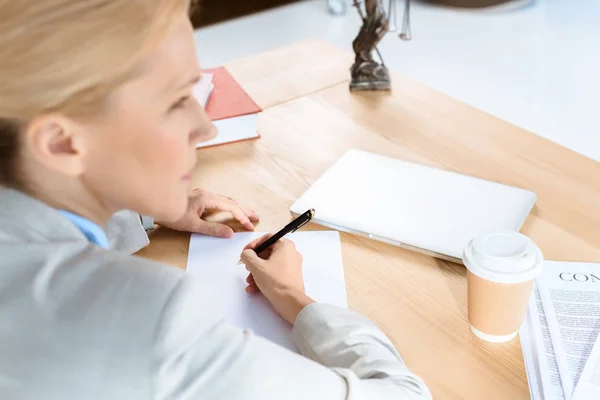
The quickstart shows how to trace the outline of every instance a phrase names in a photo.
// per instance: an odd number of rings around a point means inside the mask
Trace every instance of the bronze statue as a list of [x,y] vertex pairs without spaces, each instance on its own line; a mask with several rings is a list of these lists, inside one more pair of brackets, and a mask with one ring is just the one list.
[[[383,4],[383,0],[365,0],[365,10],[364,14],[358,0],[354,0],[353,4],[357,9],[363,21],[361,28],[353,43],[353,47],[355,54],[355,61],[351,68],[350,90],[361,90],[365,91],[380,90],[391,90],[391,82],[388,70],[384,63],[380,53],[377,49],[377,45],[388,31],[394,31],[396,26],[390,27],[390,21]],[[409,5],[409,0],[405,0],[404,20],[402,32],[399,36],[405,40],[410,40]],[[389,13],[395,18],[395,0],[390,0]],[[374,52],[378,53],[379,63],[373,57]]]

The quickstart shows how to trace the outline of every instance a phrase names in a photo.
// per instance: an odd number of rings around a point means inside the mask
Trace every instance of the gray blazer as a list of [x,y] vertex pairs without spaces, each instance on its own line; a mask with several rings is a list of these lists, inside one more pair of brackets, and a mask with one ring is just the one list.
[[303,355],[293,353],[249,332],[227,324],[211,305],[211,290],[178,269],[125,254],[148,243],[136,213],[120,212],[107,227],[113,244],[123,251],[104,250],[88,242],[85,236],[59,212],[22,193],[0,187],[0,398],[4,400],[21,399],[111,399],[241,399],[245,400],[292,399],[310,400],[325,399],[427,399],[431,397],[424,383],[409,371],[389,340],[371,321],[351,311],[323,304],[309,305],[301,312],[293,329],[293,339]]

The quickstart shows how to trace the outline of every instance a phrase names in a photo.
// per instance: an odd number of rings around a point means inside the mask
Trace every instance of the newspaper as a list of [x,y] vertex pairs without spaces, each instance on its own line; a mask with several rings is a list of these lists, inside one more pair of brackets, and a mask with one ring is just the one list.
[[600,399],[600,340],[597,339],[595,344],[590,354],[588,361],[583,370],[571,400]]
[[[575,398],[575,393],[579,399],[595,399],[593,390],[600,392],[600,369],[599,365],[600,350],[596,344],[600,330],[600,264],[556,262],[547,261],[544,265],[544,273],[535,281],[541,296],[543,308],[546,312],[547,322],[555,353],[564,393],[566,399]],[[580,388],[578,386],[583,376],[584,380]]]
[[536,284],[531,298],[524,323],[520,330],[520,337],[531,396],[532,400],[565,400],[561,379],[555,355],[551,336],[539,291]]

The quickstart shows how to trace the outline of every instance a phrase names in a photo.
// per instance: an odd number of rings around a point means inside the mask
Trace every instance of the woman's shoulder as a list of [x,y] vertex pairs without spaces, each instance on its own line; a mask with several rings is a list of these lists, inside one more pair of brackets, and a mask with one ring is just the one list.
[[[14,360],[17,356],[27,367],[15,377],[27,383],[37,378],[36,371],[43,371],[44,379],[53,382],[57,388],[75,387],[82,382],[101,379],[103,383],[102,392],[131,393],[144,398],[144,390],[149,388],[150,374],[157,335],[164,330],[165,310],[173,310],[173,299],[181,297],[182,289],[190,278],[181,270],[115,251],[107,251],[87,242],[36,243],[0,242],[0,298],[4,299],[0,311],[0,320],[13,322],[0,332],[0,339],[5,346],[0,362],[0,370],[11,367],[1,359]],[[123,375],[131,377],[126,383],[122,379]]]
[[[61,322],[72,324],[83,323],[100,326],[109,324],[118,330],[126,330],[131,322],[137,324],[136,330],[145,329],[154,329],[163,309],[183,281],[187,280],[185,272],[178,268],[157,263],[120,252],[102,249],[88,242],[76,241],[75,242],[10,244],[0,242],[0,247],[6,247],[2,252],[5,256],[0,261],[0,278],[11,287],[10,292],[22,299],[19,303],[23,307],[42,308],[47,314],[70,320]],[[35,310],[22,310],[31,312],[35,315]]]
[[123,310],[123,314],[145,315],[150,321],[157,318],[169,299],[186,278],[185,272],[177,267],[165,265],[117,251],[106,250],[93,246],[88,246],[81,254],[73,265],[75,271],[71,272],[74,285],[68,286],[81,295],[94,297],[99,301],[105,301],[107,306],[116,307]]

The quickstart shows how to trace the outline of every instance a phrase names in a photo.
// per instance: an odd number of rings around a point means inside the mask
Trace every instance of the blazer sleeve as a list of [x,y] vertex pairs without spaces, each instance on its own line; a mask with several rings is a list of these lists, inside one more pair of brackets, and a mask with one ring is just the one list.
[[174,291],[164,309],[157,326],[151,381],[156,399],[238,399],[242,400],[299,399],[382,400],[401,399],[412,400],[431,399],[431,395],[422,380],[410,372],[387,337],[369,320],[351,311],[323,304],[313,304],[306,307],[300,314],[293,330],[293,337],[302,355],[290,351],[252,333],[231,326],[217,316],[210,302],[210,295],[186,277]]
[[114,214],[105,226],[105,231],[108,237],[111,249],[128,254],[132,254],[149,245],[149,238],[144,228],[139,214],[128,210],[123,210]]

